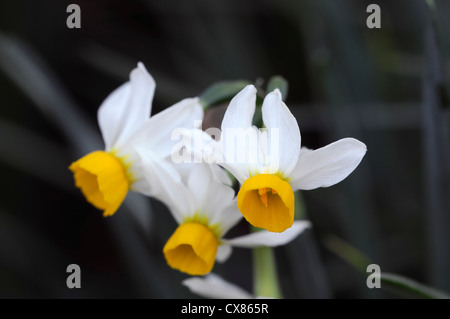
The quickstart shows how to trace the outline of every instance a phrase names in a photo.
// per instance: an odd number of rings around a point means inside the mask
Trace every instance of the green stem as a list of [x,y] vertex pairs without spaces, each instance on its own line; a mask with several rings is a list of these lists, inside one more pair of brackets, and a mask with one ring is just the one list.
[[273,248],[267,247],[258,247],[253,249],[253,266],[254,296],[261,297],[282,298],[281,290],[279,285]]
[[[269,247],[259,247],[253,249],[253,264],[254,296],[260,296],[278,298],[282,298],[282,295],[278,279],[275,258],[273,249]],[[302,198],[300,192],[296,192],[295,197],[295,219],[302,219],[305,214]],[[252,232],[258,231],[258,228],[252,227]]]

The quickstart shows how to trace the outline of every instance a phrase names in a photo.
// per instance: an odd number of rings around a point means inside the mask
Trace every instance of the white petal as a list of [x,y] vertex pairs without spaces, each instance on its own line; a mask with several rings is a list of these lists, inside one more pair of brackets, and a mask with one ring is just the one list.
[[98,121],[105,143],[105,147],[108,151],[115,147],[119,147],[149,118],[151,110],[151,104],[153,99],[155,88],[155,81],[147,71],[142,63],[138,63],[138,67],[132,70],[130,74],[130,81],[122,85],[111,93],[104,101],[101,105],[98,111]]
[[[172,151],[172,158],[178,162],[188,161],[198,163],[215,163],[221,166],[227,170],[241,183],[247,179],[249,174],[248,164],[246,163],[245,159],[251,156],[246,154],[248,153],[248,149],[243,145],[239,151],[229,150],[224,150],[222,145],[223,140],[217,142],[207,133],[199,129],[188,130],[180,129],[172,136],[172,139],[181,139],[180,143],[176,145]],[[230,159],[225,158],[224,152],[228,152],[228,156]],[[251,128],[249,130],[254,131],[256,130]],[[235,158],[235,153],[237,161],[232,159]]]
[[182,183],[181,181],[181,177],[173,166],[167,161],[162,160],[152,154],[151,150],[147,148],[137,148],[135,152],[140,156],[142,169],[145,179],[148,184],[149,190],[145,195],[153,197],[166,204],[177,222],[182,223],[184,216],[195,213],[195,202],[190,193]]
[[227,170],[225,170],[219,166],[214,164],[211,164],[214,176],[216,177],[214,178],[218,180],[223,184],[228,186],[232,186],[232,182],[230,177],[226,171]]
[[197,164],[192,167],[191,173],[190,171],[187,182],[187,186],[189,190],[192,194],[196,202],[196,208],[201,211],[205,208],[207,202],[210,197],[215,195],[214,182],[212,173],[211,169],[208,164]]
[[222,132],[221,140],[218,142],[220,146],[217,148],[221,151],[219,153],[222,157],[223,162],[218,163],[230,172],[241,184],[252,174],[257,174],[260,170],[261,165],[264,161],[264,155],[261,151],[260,143],[262,133],[254,125],[246,128],[239,128],[235,129],[229,128],[225,131]]
[[290,174],[296,165],[300,150],[301,140],[300,131],[296,120],[282,99],[280,91],[276,89],[265,97],[262,107],[262,113],[264,125],[266,126],[268,134],[268,141],[270,148],[268,154],[272,162],[271,167],[275,167],[278,166],[279,170],[286,175]]
[[223,162],[219,164],[232,174],[237,180],[240,184],[243,184],[245,180],[249,178],[249,172],[246,165],[238,165],[234,163]]
[[193,128],[200,125],[203,118],[203,111],[198,98],[187,98],[162,111],[148,119],[136,133],[131,138],[128,143],[136,146],[150,148],[162,158],[170,156],[175,143],[171,138],[173,131],[182,128]]
[[367,149],[365,144],[353,138],[345,138],[313,151],[301,152],[296,167],[289,177],[291,186],[295,189],[309,190],[321,187],[328,187],[340,182],[344,179],[358,166],[366,152]]
[[190,174],[192,170],[197,164],[191,163],[185,163],[182,162],[178,163],[173,163],[173,166],[177,171],[180,175],[182,180],[182,183],[186,185],[189,175]]
[[300,150],[300,155],[298,156],[300,156],[307,155],[305,154],[315,151],[312,149],[310,149],[304,146],[302,146]]
[[252,121],[255,110],[256,104],[256,88],[252,85],[248,85],[238,93],[230,102],[229,106],[228,106],[223,118],[221,128],[222,132],[228,128],[247,128],[252,126]]
[[223,186],[221,197],[223,199],[221,204],[216,200],[210,202],[208,209],[214,211],[214,204],[216,204],[217,209],[215,214],[211,217],[211,225],[220,224],[221,237],[230,229],[238,223],[243,217],[237,207],[236,201],[237,200],[233,199],[234,195],[234,190],[228,187]]
[[223,167],[230,171],[241,183],[248,178],[250,168],[256,167],[258,162],[259,149],[258,136],[259,138],[258,130],[252,126],[252,122],[256,106],[256,97],[257,89],[252,85],[248,85],[235,96],[231,101],[224,115],[221,127],[220,147],[223,157]]
[[[210,164],[210,167],[213,175],[213,179],[218,181],[223,184],[227,186],[232,186],[232,182],[227,172],[223,168],[218,165],[214,164]],[[185,163],[182,162],[178,163],[178,162],[173,164],[175,168],[180,174],[184,183],[187,184],[187,182],[189,175],[192,171],[193,168],[198,165],[198,163],[194,163],[194,161],[191,162]]]
[[201,214],[206,216],[210,225],[218,225],[221,236],[233,226],[242,218],[242,214],[238,210],[235,198],[235,191],[229,186],[222,184],[220,180],[214,175],[213,169],[214,165],[204,164],[196,164],[192,169],[188,177],[187,184],[188,189],[196,203],[195,210]]
[[287,244],[294,239],[306,229],[311,226],[310,222],[306,221],[294,221],[293,226],[281,233],[277,233],[265,231],[265,230],[256,232],[246,235],[234,238],[226,241],[229,244],[233,246],[250,248],[262,246],[274,247]]
[[213,163],[220,162],[221,155],[218,143],[207,133],[200,129],[176,129],[170,138],[175,141],[179,141],[173,148],[171,154],[174,162],[185,163]]
[[220,263],[223,263],[228,260],[232,253],[232,246],[228,244],[220,244],[217,250],[216,257],[216,261]]
[[229,299],[250,299],[254,297],[246,291],[238,286],[228,282],[223,279],[212,273],[204,277],[192,277],[184,280],[182,284],[186,286],[194,293],[206,298]]

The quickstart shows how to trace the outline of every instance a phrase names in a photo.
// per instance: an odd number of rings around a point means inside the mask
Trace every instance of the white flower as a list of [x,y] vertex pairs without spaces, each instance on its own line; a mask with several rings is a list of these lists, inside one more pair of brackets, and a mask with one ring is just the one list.
[[[98,110],[98,121],[105,144],[105,150],[95,151],[72,163],[69,168],[73,172],[76,185],[92,205],[102,210],[104,216],[109,216],[115,213],[123,201],[129,189],[150,196],[157,196],[159,186],[144,178],[144,171],[158,175],[171,174],[171,178],[177,178],[177,174],[167,159],[173,146],[170,141],[171,132],[176,128],[183,127],[193,127],[194,120],[202,120],[204,111],[196,98],[185,99],[157,114],[150,117],[152,103],[155,87],[155,82],[142,63],[138,63],[137,67],[130,74],[130,81],[125,83],[115,90],[107,97]],[[137,151],[142,148],[147,149],[146,156],[140,156]]]
[[[309,222],[297,222],[289,231],[282,234],[276,234],[265,231],[254,233],[231,239],[224,239],[223,237],[227,231],[241,220],[242,216],[237,209],[234,191],[230,186],[229,178],[221,172],[219,167],[206,164],[195,164],[191,169],[184,183],[168,179],[161,183],[161,193],[159,197],[169,208],[179,226],[171,236],[163,248],[163,252],[169,266],[191,275],[203,275],[209,273],[212,269],[216,259],[221,262],[225,261],[230,255],[232,246],[239,247],[277,246],[288,243],[309,226]],[[227,179],[226,184],[222,182]]]
[[353,138],[345,138],[313,151],[301,147],[301,137],[297,121],[283,101],[279,89],[274,90],[265,97],[262,107],[263,129],[259,129],[252,125],[256,99],[256,89],[252,84],[240,91],[231,101],[222,120],[220,141],[215,141],[208,135],[199,130],[183,131],[185,148],[191,153],[207,162],[215,162],[227,169],[242,185],[237,197],[237,205],[242,214],[253,226],[263,228],[273,232],[282,232],[292,226],[294,218],[294,190],[306,190],[331,186],[343,180],[358,166],[366,152],[365,144]]

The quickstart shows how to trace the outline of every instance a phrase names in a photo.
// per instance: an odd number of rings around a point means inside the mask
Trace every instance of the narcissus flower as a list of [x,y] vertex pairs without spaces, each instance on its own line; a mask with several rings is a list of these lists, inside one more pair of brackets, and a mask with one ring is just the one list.
[[[92,205],[103,211],[103,216],[109,216],[115,213],[127,195],[128,190],[136,191],[149,196],[156,196],[159,190],[159,185],[155,185],[144,178],[144,171],[151,171],[146,174],[174,174],[168,160],[171,150],[170,137],[173,130],[180,127],[193,128],[193,122],[203,119],[203,109],[196,98],[185,99],[157,114],[150,118],[151,108],[155,87],[155,82],[142,63],[138,63],[138,67],[132,70],[130,74],[130,81],[125,83],[115,90],[107,97],[98,110],[98,121],[105,144],[105,150],[98,150],[88,154],[71,164],[68,168],[73,172],[76,185]],[[142,147],[148,150],[145,156],[140,156],[139,151]]]
[[216,167],[205,164],[195,164],[190,171],[186,180],[181,183],[177,181],[168,179],[161,183],[163,187],[159,198],[168,206],[179,226],[168,240],[163,249],[164,256],[169,266],[173,268],[191,275],[203,275],[209,273],[212,269],[216,259],[221,262],[225,261],[231,253],[231,246],[242,247],[275,246],[287,243],[309,226],[308,222],[299,222],[288,232],[281,234],[275,234],[264,231],[243,236],[228,240],[223,237],[228,230],[239,222],[242,217],[237,208],[233,189],[229,186],[231,181],[224,182],[228,177]]
[[221,136],[219,141],[212,140],[210,136],[199,130],[184,131],[186,148],[189,152],[206,161],[218,163],[228,170],[242,184],[237,197],[237,205],[246,220],[256,227],[260,227],[272,232],[282,232],[292,226],[294,219],[294,190],[306,190],[331,186],[343,180],[358,166],[366,151],[365,144],[353,138],[345,138],[313,151],[301,147],[301,136],[297,121],[283,101],[280,91],[276,89],[265,97],[262,107],[262,117],[265,128],[259,129],[251,124],[255,110],[256,96],[256,87],[249,85],[236,95],[231,101],[225,113],[221,127]]

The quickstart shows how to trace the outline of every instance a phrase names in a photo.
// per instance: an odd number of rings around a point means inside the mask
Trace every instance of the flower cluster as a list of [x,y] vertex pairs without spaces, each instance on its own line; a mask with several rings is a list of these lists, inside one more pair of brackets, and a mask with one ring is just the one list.
[[[216,260],[224,263],[232,252],[232,247],[278,246],[288,243],[311,225],[308,221],[294,221],[294,191],[331,186],[343,180],[358,166],[366,151],[366,146],[354,138],[345,138],[316,150],[301,147],[301,137],[297,122],[283,101],[279,90],[267,93],[262,105],[263,129],[252,125],[256,104],[256,88],[252,85],[247,86],[230,101],[222,122],[220,139],[214,139],[200,128],[204,113],[199,98],[187,98],[150,117],[155,82],[142,63],[137,66],[130,74],[130,80],[115,90],[107,97],[98,110],[98,120],[105,144],[105,149],[92,152],[71,164],[69,168],[73,173],[76,185],[91,204],[102,211],[104,216],[111,216],[118,210],[129,190],[158,199],[168,207],[178,225],[162,249],[168,266],[191,275],[200,276],[210,274],[207,278],[190,278],[183,283],[194,291],[205,291],[211,285],[219,287],[228,285],[211,273]],[[226,233],[244,218],[255,227],[265,229],[235,238],[225,238]],[[196,160],[192,163],[179,163],[173,157],[181,152],[192,154]],[[172,139],[174,130],[181,130],[184,138],[181,144]],[[228,173],[232,175],[241,185],[237,196]],[[248,293],[240,291],[241,295],[249,297]]]

